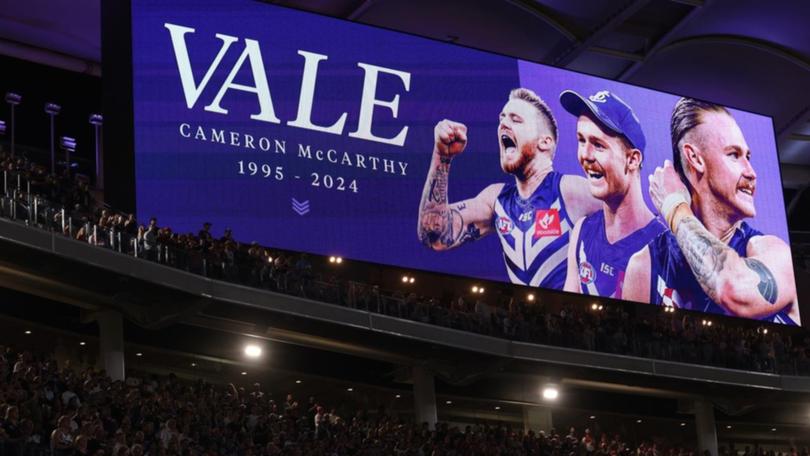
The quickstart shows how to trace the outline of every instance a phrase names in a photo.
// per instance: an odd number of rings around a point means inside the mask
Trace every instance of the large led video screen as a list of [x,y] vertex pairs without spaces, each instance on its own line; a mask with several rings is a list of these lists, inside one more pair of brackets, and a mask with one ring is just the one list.
[[132,35],[136,200],[138,218],[157,217],[159,224],[181,232],[197,232],[205,221],[212,223],[214,233],[230,227],[238,239],[275,247],[405,267],[790,324],[800,324],[774,134],[771,118],[714,104],[481,51],[249,0],[132,0]]

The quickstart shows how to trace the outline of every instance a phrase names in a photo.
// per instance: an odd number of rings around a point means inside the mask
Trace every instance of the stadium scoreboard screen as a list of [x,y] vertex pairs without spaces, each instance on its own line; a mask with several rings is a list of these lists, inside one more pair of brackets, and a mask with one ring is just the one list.
[[154,218],[180,232],[197,231],[205,221],[235,230],[240,239],[292,250],[347,257],[378,263],[798,325],[799,321],[774,133],[769,117],[504,56],[249,0],[132,0],[132,37],[136,207],[140,219]]

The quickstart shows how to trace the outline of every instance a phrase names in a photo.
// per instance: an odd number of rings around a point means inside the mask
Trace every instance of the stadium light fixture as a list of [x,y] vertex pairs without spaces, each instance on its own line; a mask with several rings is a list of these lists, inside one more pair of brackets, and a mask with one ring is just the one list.
[[262,348],[255,344],[247,344],[244,348],[244,352],[247,357],[255,359],[260,357],[262,354]]
[[329,258],[329,262],[335,264],[341,264],[343,261],[342,257],[336,256],[330,256]]
[[20,95],[12,92],[7,92],[5,95],[5,101],[10,105],[11,119],[10,117],[11,125],[11,154],[13,158],[15,155],[15,107],[21,102],[22,98]]
[[246,376],[247,375],[247,371],[242,371],[241,374],[242,376]]
[[14,106],[20,104],[22,98],[21,95],[11,92],[7,92],[5,95],[5,100],[9,105]]
[[81,346],[85,346],[86,344],[86,342],[82,341],[80,341],[79,344]]
[[302,382],[303,381],[299,379],[294,382],[297,384],[301,384]]
[[530,294],[527,295],[527,300],[531,302],[535,300],[535,295],[530,293]]
[[137,356],[135,357],[142,357],[143,355],[143,353],[139,352],[138,351],[135,355]]
[[552,385],[548,385],[543,388],[542,392],[542,396],[544,400],[550,401],[554,401],[558,399],[559,395],[559,390],[556,386]]
[[415,278],[412,276],[408,276],[406,275],[402,277],[402,282],[407,284],[411,284],[415,283]]
[[32,331],[28,330],[27,329],[24,333],[24,334],[29,335],[33,334],[32,333]]

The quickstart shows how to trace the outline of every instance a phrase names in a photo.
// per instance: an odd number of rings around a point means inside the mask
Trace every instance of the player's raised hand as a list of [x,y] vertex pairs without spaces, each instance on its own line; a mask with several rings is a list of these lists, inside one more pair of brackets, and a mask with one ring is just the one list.
[[671,195],[678,194],[686,201],[690,201],[691,197],[687,188],[681,180],[679,175],[669,160],[665,160],[664,165],[656,168],[653,174],[649,176],[649,192],[653,203],[658,212],[667,217],[661,210],[670,208],[662,208],[666,199]]
[[464,124],[445,119],[437,123],[434,129],[435,151],[442,156],[450,158],[461,153],[465,149],[467,142],[467,128]]

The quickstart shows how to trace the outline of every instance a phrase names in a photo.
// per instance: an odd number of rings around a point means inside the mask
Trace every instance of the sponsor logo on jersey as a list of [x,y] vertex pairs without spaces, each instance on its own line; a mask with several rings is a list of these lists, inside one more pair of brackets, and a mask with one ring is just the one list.
[[532,220],[533,213],[530,211],[522,213],[519,217],[519,221],[522,222],[527,222]]
[[595,271],[593,267],[590,263],[586,261],[582,261],[579,265],[579,274],[581,283],[586,284],[590,284],[594,282],[595,278]]
[[533,237],[535,239],[547,236],[560,236],[562,233],[559,211],[556,209],[548,209],[546,210],[537,210],[535,216],[535,227]]
[[499,217],[496,223],[498,231],[503,234],[506,234],[512,231],[513,227],[513,221],[507,217]]

